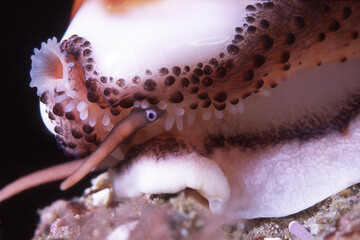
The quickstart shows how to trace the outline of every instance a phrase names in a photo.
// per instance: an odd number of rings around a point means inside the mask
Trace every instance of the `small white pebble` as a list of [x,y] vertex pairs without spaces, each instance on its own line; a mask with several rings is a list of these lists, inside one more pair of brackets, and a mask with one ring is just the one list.
[[292,234],[301,240],[313,240],[314,238],[312,234],[300,223],[296,221],[291,221],[289,225],[289,230],[291,234]]
[[131,231],[134,230],[138,223],[138,221],[133,221],[119,226],[114,229],[107,237],[106,240],[128,240],[130,236]]
[[110,199],[110,189],[108,188],[106,188],[102,190],[95,193],[91,195],[92,199],[92,204],[95,206],[105,206],[109,203]]

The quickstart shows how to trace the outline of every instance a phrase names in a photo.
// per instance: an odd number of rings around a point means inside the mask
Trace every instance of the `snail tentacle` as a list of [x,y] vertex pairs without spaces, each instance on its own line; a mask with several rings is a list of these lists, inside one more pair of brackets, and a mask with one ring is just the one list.
[[20,178],[9,184],[0,190],[0,202],[1,202],[27,189],[31,188],[47,183],[63,179],[69,176],[71,172],[78,168],[84,161],[83,159],[79,159],[54,166],[44,169],[35,172]]
[[68,189],[80,180],[94,168],[121,143],[125,140],[132,136],[136,131],[147,126],[147,125],[161,117],[163,113],[163,111],[153,108],[155,109],[147,109],[135,110],[126,117],[116,124],[112,130],[102,143],[86,160],[76,171],[61,184],[61,189],[64,190]]

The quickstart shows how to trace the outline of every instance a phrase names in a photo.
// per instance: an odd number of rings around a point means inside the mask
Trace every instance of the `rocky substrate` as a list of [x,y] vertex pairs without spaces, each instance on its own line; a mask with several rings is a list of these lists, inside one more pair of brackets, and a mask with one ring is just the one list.
[[235,221],[224,216],[214,215],[209,211],[206,200],[194,191],[190,189],[174,195],[153,195],[132,199],[114,200],[112,188],[106,173],[101,175],[92,181],[92,187],[85,190],[83,196],[68,201],[60,199],[44,209],[39,211],[41,218],[33,238],[37,240],[44,239],[100,239],[104,240],[137,239],[251,239],[261,240],[298,239],[289,232],[288,224],[294,220],[301,222],[316,239],[360,239],[360,185],[355,185],[343,191],[304,211],[287,217],[266,219],[240,220]]

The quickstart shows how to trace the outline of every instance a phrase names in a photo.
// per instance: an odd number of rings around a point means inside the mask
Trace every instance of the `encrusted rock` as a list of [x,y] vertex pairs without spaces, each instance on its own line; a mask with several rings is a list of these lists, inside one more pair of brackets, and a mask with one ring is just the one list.
[[105,239],[109,240],[120,239],[242,239],[254,239],[258,240],[271,239],[298,239],[289,232],[288,225],[291,221],[296,220],[302,224],[318,239],[360,239],[360,185],[353,186],[302,212],[283,218],[240,220],[229,219],[225,216],[212,214],[208,209],[207,202],[193,190],[189,189],[178,194],[145,195],[139,198],[115,200],[111,185],[108,180],[107,174],[103,174],[92,181],[92,187],[87,189],[82,197],[73,199],[69,201],[61,200],[56,201],[50,206],[40,211],[41,219],[33,239]]

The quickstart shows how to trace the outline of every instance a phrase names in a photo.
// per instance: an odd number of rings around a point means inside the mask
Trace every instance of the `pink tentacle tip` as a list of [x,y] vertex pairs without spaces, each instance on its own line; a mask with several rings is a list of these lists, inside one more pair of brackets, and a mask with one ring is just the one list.
[[303,225],[296,221],[291,221],[289,225],[289,230],[291,234],[292,234],[301,240],[313,240],[314,238],[314,237]]

